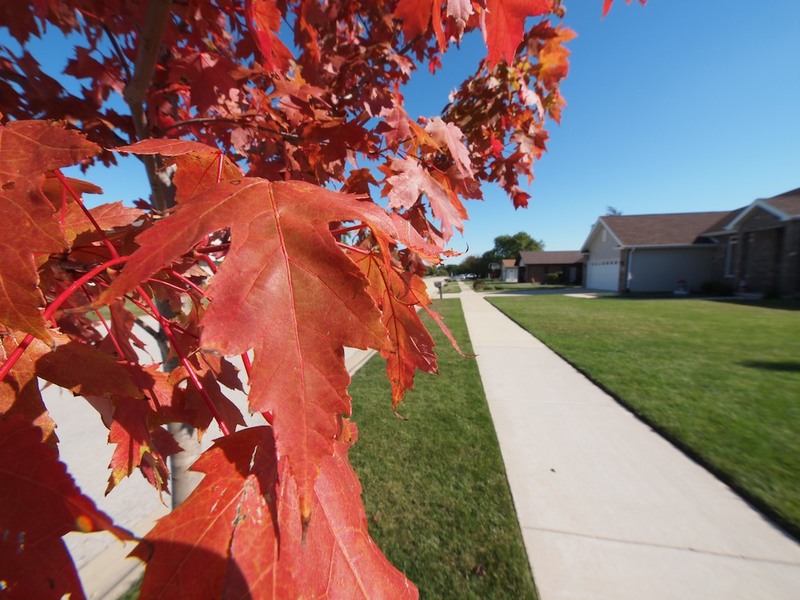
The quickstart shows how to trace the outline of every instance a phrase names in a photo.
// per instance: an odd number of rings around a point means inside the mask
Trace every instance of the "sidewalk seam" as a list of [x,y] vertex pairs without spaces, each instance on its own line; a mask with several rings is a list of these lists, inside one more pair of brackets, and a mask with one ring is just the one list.
[[536,531],[613,543],[625,545],[630,545],[694,553],[717,557],[787,566],[800,567],[800,562],[763,558],[755,556],[748,556],[740,554],[734,554],[700,549],[687,546],[679,546],[664,544],[651,543],[642,541],[608,537],[563,530],[542,527],[528,526],[522,526],[522,529],[530,531]]

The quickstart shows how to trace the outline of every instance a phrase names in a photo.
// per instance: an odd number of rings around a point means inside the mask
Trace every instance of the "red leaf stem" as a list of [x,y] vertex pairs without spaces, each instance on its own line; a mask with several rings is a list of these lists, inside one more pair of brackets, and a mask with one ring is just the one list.
[[222,179],[223,168],[224,158],[224,154],[222,153],[221,152],[218,158],[218,167],[216,181],[218,183],[220,183]]
[[223,244],[202,246],[195,249],[194,252],[200,254],[212,254],[220,252],[226,252],[229,248],[231,244],[225,243]]
[[[170,274],[174,277],[179,280],[197,293],[202,297],[205,297],[205,292],[196,284],[176,271],[170,268]],[[180,291],[186,291],[185,289]]]
[[224,436],[230,435],[231,432],[213,401],[204,388],[187,357],[182,352],[175,338],[171,328],[165,318],[161,317],[160,321],[165,334],[172,345],[181,363],[187,371],[189,378],[196,389],[203,399],[212,415],[217,422]]
[[251,375],[251,371],[252,365],[249,355],[247,353],[243,353],[241,356],[243,363],[244,368],[249,380]]
[[348,227],[331,230],[331,235],[340,235],[347,232],[361,230],[367,227],[364,223],[360,225],[356,225]]
[[[217,271],[217,267],[214,261],[210,257],[205,254],[198,253],[195,258],[202,261],[208,265],[208,266],[214,275]],[[200,251],[195,251],[198,252]]]
[[369,256],[371,253],[371,251],[367,251],[360,248],[354,247],[340,242],[336,242],[338,246],[349,251],[366,256]]
[[[125,355],[112,329],[108,323],[99,310],[93,310],[94,313],[100,321],[104,327],[111,341],[114,346],[117,353],[120,359],[124,359]],[[90,297],[84,286],[81,287],[88,299]]]
[[173,324],[162,315],[161,315],[152,301],[144,291],[140,285],[136,290],[139,295],[150,309],[151,313],[158,321],[179,359],[182,365],[186,368],[189,378],[196,389],[203,399],[212,415],[217,422],[223,434],[228,435],[231,433],[215,404],[202,385],[186,355],[183,353],[173,333]]
[[[224,435],[229,435],[230,431],[224,421],[216,406],[202,385],[187,358],[181,351],[173,334],[171,323],[161,315],[152,301],[141,286],[137,286],[136,291],[150,309],[150,313],[158,320],[181,362],[187,370],[191,381],[204,400]],[[56,169],[56,175],[64,187],[68,190],[97,231],[102,234],[104,243],[116,260],[120,258],[115,248],[107,238],[104,232],[92,215],[85,207],[79,195],[73,190],[64,176]],[[5,363],[8,363],[13,359],[13,363],[7,369],[5,364],[0,369],[0,380],[2,380],[22,353],[15,357],[16,350],[23,347],[21,343]],[[64,291],[70,293],[61,302],[74,292],[76,281]],[[56,300],[45,312],[45,317],[49,317],[48,311],[55,310]],[[170,284],[162,281],[158,282],[168,285]],[[85,276],[78,281],[85,280]],[[30,344],[29,340],[25,346]]]

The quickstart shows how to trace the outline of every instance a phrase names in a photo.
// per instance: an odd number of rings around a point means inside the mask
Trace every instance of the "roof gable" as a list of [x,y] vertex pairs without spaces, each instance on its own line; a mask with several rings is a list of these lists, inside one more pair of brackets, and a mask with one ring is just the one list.
[[800,218],[800,188],[769,198],[763,199],[758,199],[746,207],[733,219],[727,224],[726,229],[730,230],[734,229],[737,224],[750,214],[756,210],[764,210],[783,221]]

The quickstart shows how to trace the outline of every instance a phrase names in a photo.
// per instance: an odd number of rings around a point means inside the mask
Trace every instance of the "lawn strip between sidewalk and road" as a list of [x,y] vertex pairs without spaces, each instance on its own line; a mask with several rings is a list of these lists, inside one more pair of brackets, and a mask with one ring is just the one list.
[[[361,480],[370,532],[389,560],[418,585],[422,598],[536,598],[535,590],[492,421],[475,360],[457,354],[429,318],[423,318],[436,341],[441,375],[417,374],[415,387],[398,409],[408,420],[399,420],[391,411],[391,390],[386,377],[384,361],[376,356],[355,375],[349,390],[353,398],[353,419],[359,428],[359,439],[350,452],[352,462]],[[466,354],[472,352],[459,300],[436,301],[436,306]]]
[[798,303],[754,304],[688,299],[599,298],[590,300],[558,296],[491,298],[490,302],[614,396],[628,408],[735,489],[743,497],[795,537],[800,537],[800,403],[796,402],[800,388],[800,312]]

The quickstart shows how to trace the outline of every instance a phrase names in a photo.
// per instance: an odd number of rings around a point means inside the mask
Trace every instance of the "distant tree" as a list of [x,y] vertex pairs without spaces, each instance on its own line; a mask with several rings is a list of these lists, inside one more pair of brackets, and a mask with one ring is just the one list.
[[485,277],[489,269],[489,261],[482,256],[477,256],[472,255],[468,256],[465,256],[463,260],[456,265],[451,265],[450,269],[454,275],[465,275],[468,273],[474,273],[479,277]]
[[606,216],[621,216],[623,213],[619,210],[612,206],[607,206]]
[[519,232],[513,235],[502,235],[495,238],[493,249],[486,252],[482,258],[488,263],[496,262],[499,263],[506,258],[515,258],[520,251],[540,251],[544,249],[544,241],[533,239],[527,232]]

